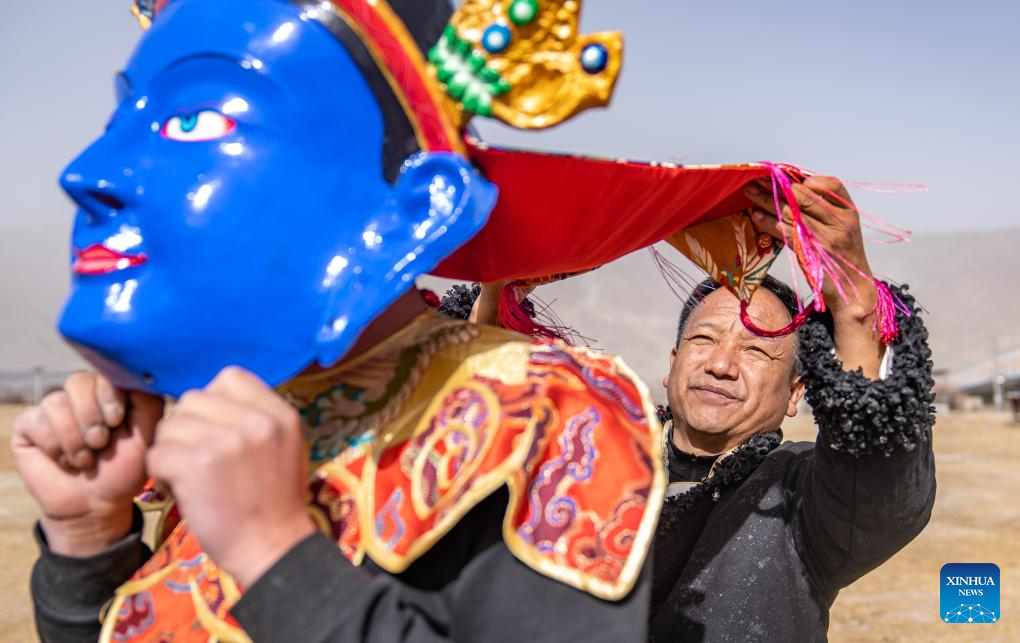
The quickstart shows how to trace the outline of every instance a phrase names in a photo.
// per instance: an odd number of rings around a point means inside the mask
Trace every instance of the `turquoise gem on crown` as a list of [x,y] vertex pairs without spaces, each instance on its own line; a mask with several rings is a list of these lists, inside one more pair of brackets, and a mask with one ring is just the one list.
[[539,5],[538,0],[514,0],[508,10],[508,14],[511,21],[516,25],[520,26],[528,24],[534,20],[538,13],[539,9]]
[[[459,102],[465,111],[483,116],[491,116],[493,97],[510,91],[510,85],[495,68],[488,65],[485,55],[479,50],[473,49],[471,43],[459,37],[453,25],[447,25],[438,43],[428,51],[428,59],[434,67],[437,79],[443,84],[448,95]],[[481,46],[487,49],[484,36]]]
[[510,30],[507,26],[500,24],[492,24],[484,32],[481,40],[483,48],[490,53],[501,53],[507,49],[512,39],[512,34]]

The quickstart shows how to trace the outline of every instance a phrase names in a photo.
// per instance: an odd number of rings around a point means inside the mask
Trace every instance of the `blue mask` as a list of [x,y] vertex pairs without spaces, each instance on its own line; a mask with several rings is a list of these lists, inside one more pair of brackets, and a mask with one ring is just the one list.
[[349,53],[330,32],[289,3],[278,0],[180,0],[167,7],[146,34],[117,82],[117,108],[104,134],[68,166],[60,183],[78,206],[73,232],[72,289],[58,327],[67,340],[118,386],[178,396],[187,389],[203,387],[226,365],[242,365],[275,386],[316,362],[328,367],[342,357],[366,326],[427,272],[481,229],[496,200],[496,190],[460,156],[444,153],[417,154],[408,159],[394,185],[384,179],[382,160],[384,130],[381,108]]

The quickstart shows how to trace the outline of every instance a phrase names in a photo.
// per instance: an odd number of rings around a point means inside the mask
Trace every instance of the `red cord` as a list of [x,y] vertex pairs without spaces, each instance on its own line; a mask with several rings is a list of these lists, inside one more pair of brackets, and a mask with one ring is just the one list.
[[806,323],[812,312],[810,307],[803,308],[793,319],[787,326],[777,330],[767,330],[759,328],[751,319],[748,314],[747,310],[749,302],[741,301],[740,310],[740,317],[741,321],[746,328],[756,335],[763,337],[772,338],[785,336],[795,332]]

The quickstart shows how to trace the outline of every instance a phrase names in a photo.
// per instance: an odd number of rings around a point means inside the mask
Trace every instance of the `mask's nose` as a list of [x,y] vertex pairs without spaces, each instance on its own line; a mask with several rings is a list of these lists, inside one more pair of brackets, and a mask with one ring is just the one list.
[[61,176],[60,183],[63,189],[88,216],[90,220],[99,223],[113,218],[130,205],[138,190],[132,170],[95,162],[94,145],[71,163]]

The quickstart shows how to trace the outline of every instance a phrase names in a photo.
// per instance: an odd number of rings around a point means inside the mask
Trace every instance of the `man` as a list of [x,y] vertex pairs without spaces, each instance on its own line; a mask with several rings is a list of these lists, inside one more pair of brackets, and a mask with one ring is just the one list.
[[[914,538],[927,523],[936,494],[931,435],[933,421],[931,365],[926,332],[905,289],[899,291],[912,316],[899,313],[900,337],[884,350],[875,318],[878,294],[868,268],[858,218],[843,187],[836,180],[814,177],[795,188],[805,222],[826,247],[862,270],[850,273],[861,299],[851,304],[828,282],[823,297],[831,314],[814,318],[797,333],[769,339],[751,334],[740,322],[740,302],[711,279],[698,286],[682,312],[668,376],[664,380],[673,421],[665,426],[669,487],[654,546],[655,563],[649,634],[653,641],[826,640],[829,610],[839,590],[882,563]],[[757,327],[785,328],[798,313],[799,302],[791,289],[768,276],[747,311]],[[781,443],[783,418],[795,416],[802,395],[810,402],[819,431],[817,443]],[[779,235],[781,223],[771,197],[760,184],[751,184],[746,193],[758,207],[752,217],[761,228]]]

